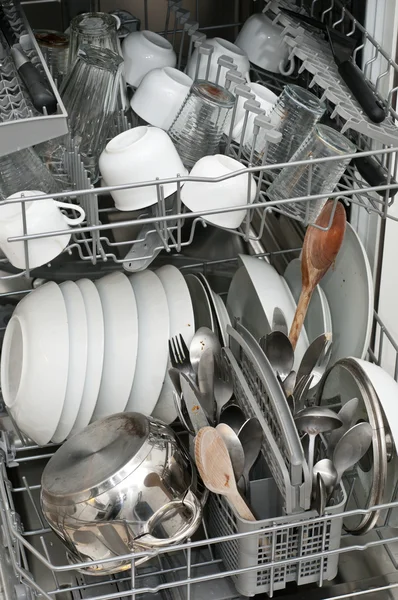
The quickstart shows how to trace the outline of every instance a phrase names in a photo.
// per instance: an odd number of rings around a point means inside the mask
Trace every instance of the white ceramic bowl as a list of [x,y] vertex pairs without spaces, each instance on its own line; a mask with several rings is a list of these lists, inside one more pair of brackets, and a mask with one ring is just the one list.
[[[175,267],[171,265],[164,265],[157,270],[156,273],[161,281],[167,298],[169,315],[169,338],[182,334],[188,348],[195,332],[195,327],[193,307],[191,298],[186,281],[180,271]],[[164,383],[159,398],[152,415],[168,424],[172,423],[177,418],[173,397],[173,392],[174,388],[167,371],[168,368],[172,366],[169,361],[164,376]]]
[[[99,165],[102,176],[109,186],[152,181],[157,178],[162,179],[173,178],[179,175],[186,175],[187,171],[183,164],[171,139],[165,131],[156,127],[140,126],[124,132],[113,138],[107,145],[99,158]],[[156,185],[112,191],[111,194],[118,209],[123,211],[136,210],[153,205],[158,202]],[[165,199],[177,190],[177,183],[168,183],[163,186]]]
[[[138,319],[138,350],[135,374],[130,396],[125,410],[139,412],[149,416],[155,407],[161,391],[168,359],[169,319],[169,313],[166,295],[162,284],[159,278],[153,271],[145,270],[134,274],[129,277],[137,301]],[[147,373],[150,368],[150,375]]]
[[85,305],[81,291],[75,282],[71,281],[65,281],[59,286],[64,298],[67,312],[69,333],[69,361],[68,380],[63,409],[61,415],[57,428],[52,438],[52,442],[59,443],[64,441],[71,431],[79,411],[83,393],[86,374],[88,345],[87,336],[87,321]]
[[92,420],[96,420],[124,410],[128,401],[134,378],[137,357],[138,343],[138,320],[137,307],[134,292],[127,276],[119,272],[114,272],[96,281],[95,284],[99,293],[103,310],[105,342],[104,349],[104,358],[101,383],[97,401]]
[[177,69],[170,67],[165,67],[151,71],[145,76],[131,99],[131,107],[137,115],[152,125],[159,127],[167,131],[173,122],[185,99],[188,94],[193,81],[190,77]]
[[[264,110],[266,115],[268,116],[275,104],[278,98],[276,94],[261,84],[257,83],[249,83],[248,86],[255,96],[255,101],[259,102],[260,108]],[[240,96],[238,103],[232,136],[234,140],[240,143],[244,123],[245,113],[244,104],[247,100],[241,97]],[[252,145],[254,126],[255,114],[249,112],[245,132],[243,143],[248,144]],[[229,127],[224,131],[228,135],[229,133]]]
[[97,289],[94,283],[88,279],[80,279],[76,283],[83,297],[87,320],[87,328],[88,342],[86,375],[82,399],[78,413],[72,429],[69,435],[74,435],[88,425],[93,414],[97,400],[99,390],[101,381],[104,353],[104,323],[102,307],[100,297]]
[[[220,37],[210,39],[206,39],[205,43],[214,48],[210,61],[210,69],[207,79],[206,76],[208,61],[207,55],[200,55],[200,66],[196,77],[196,66],[198,61],[199,53],[197,48],[194,50],[188,63],[186,72],[193,80],[198,79],[204,79],[216,83],[218,68],[218,59],[222,56],[227,56],[232,59],[238,70],[247,81],[250,81],[249,73],[250,67],[249,60],[246,53],[236,45]],[[227,72],[227,68],[221,67],[218,84],[225,87],[225,76]]]
[[122,49],[124,61],[124,65],[125,79],[131,86],[136,87],[140,84],[143,78],[146,74],[154,69],[164,67],[176,67],[176,55],[170,42],[160,35],[147,30],[131,32],[125,39],[122,44]]
[[1,357],[1,378],[3,398],[14,420],[23,432],[38,444],[43,445],[50,441],[57,427],[62,410],[67,386],[69,357],[69,337],[67,312],[62,292],[54,282],[48,282],[30,293],[18,304],[8,325],[5,333]]
[[[252,175],[246,173],[218,182],[203,182],[187,181],[181,191],[181,200],[193,213],[213,209],[223,209],[247,204],[248,200],[247,194],[249,182],[251,180],[250,203],[254,200],[256,193],[256,184]],[[191,176],[200,177],[216,178],[225,175],[244,169],[244,165],[232,158],[218,154],[218,155],[202,157],[194,166],[190,174]],[[231,229],[235,229],[240,226],[246,214],[245,209],[240,211],[219,213],[203,216],[204,220],[214,225]]]
[[245,52],[252,63],[259,67],[271,72],[280,73],[280,66],[284,67],[288,57],[288,46],[285,44],[281,35],[283,30],[280,26],[274,23],[264,13],[256,13],[247,19],[234,43]]

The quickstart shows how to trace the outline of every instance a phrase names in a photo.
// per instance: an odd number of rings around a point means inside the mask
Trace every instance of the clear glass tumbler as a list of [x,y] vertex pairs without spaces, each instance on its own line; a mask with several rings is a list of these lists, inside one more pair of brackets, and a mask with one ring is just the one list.
[[192,86],[190,92],[170,128],[169,133],[185,166],[190,168],[203,156],[212,155],[216,153],[222,136],[226,119],[235,102],[235,98],[233,94],[221,86],[202,80],[197,80]]
[[[350,160],[345,156],[356,152],[356,146],[352,143],[342,134],[327,126],[318,124],[314,128],[291,159],[291,162],[330,157],[341,157],[340,160],[333,160],[320,163],[284,167],[272,183],[267,192],[267,196],[271,201],[321,194],[328,194],[333,192],[345,169]],[[311,199],[277,206],[279,211],[306,224],[315,222],[328,197],[319,199]]]
[[[277,131],[283,135],[279,144],[267,144],[264,136],[260,130],[255,143],[253,164],[262,164],[265,150],[266,152],[265,164],[274,164],[288,162],[304,140],[325,112],[326,106],[312,93],[296,85],[288,84],[284,89],[269,116]],[[250,158],[253,140],[245,146],[244,152],[246,156]],[[272,171],[273,175],[277,171]]]
[[44,30],[35,30],[34,34],[52,76],[59,88],[67,72],[68,68],[69,44],[69,36],[64,33],[56,31],[42,29]]
[[28,190],[39,190],[46,193],[55,193],[61,191],[57,183],[49,171],[36,153],[32,148],[28,148],[6,155],[0,157],[0,200],[4,200],[9,196],[18,192]]
[[71,70],[77,57],[79,49],[87,46],[110,50],[115,53],[120,54],[120,46],[117,34],[117,22],[115,17],[106,13],[98,12],[90,12],[81,14],[73,18],[70,24],[70,46],[68,68],[69,72]]

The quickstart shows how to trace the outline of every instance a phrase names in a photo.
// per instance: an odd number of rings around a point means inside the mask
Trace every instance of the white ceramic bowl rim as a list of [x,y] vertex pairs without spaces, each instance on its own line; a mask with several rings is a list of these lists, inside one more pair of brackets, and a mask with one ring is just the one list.
[[[243,164],[231,157],[221,154],[217,154],[212,156],[206,157],[202,164],[199,165],[199,167],[206,163],[213,163],[217,162],[220,166],[228,172],[234,172],[245,168]],[[196,164],[193,168],[195,169]]]
[[[16,402],[23,381],[26,361],[24,359],[24,331],[22,322],[18,315],[14,314],[11,319],[8,326],[11,330],[6,339],[7,348],[3,346],[2,358],[5,362],[5,367],[4,372],[6,381],[3,381],[3,386],[7,386],[9,399],[7,406],[11,408]],[[17,377],[10,379],[9,375],[11,367],[20,369],[16,371]]]
[[150,128],[147,126],[142,126],[140,127],[136,127],[121,133],[108,142],[106,147],[106,151],[112,153],[124,152],[128,148],[141,141],[148,133]]
[[[213,38],[219,45],[229,52],[243,57],[246,57],[246,53],[240,48],[235,44],[223,38],[219,37],[214,37],[216,38]],[[210,41],[212,40],[207,40]]]
[[278,97],[277,95],[265,86],[261,84],[253,82],[249,84],[250,89],[259,97],[267,102],[274,103],[277,101]]
[[142,37],[162,50],[168,51],[173,49],[171,43],[159,34],[153,32],[148,30],[141,31]]
[[190,88],[193,82],[191,78],[188,75],[177,69],[172,67],[163,67],[162,70],[168,77],[181,86]]

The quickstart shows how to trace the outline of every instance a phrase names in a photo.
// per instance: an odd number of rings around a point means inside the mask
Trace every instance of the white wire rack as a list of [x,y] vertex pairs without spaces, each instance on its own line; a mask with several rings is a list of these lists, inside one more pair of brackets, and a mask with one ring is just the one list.
[[[103,600],[152,594],[187,600],[206,597],[211,593],[216,600],[238,596],[230,578],[241,574],[258,572],[258,565],[229,570],[220,559],[217,547],[222,544],[266,533],[275,547],[280,524],[261,530],[208,539],[206,525],[196,538],[178,546],[158,550],[146,568],[134,566],[143,553],[121,556],[131,561],[131,573],[101,578],[84,575],[68,564],[64,549],[45,522],[39,507],[40,477],[44,464],[54,452],[54,446],[39,448],[16,434],[4,412],[2,420],[4,430],[0,432],[0,509],[2,545],[0,563],[9,568],[7,578],[0,567],[6,598],[22,600],[34,594],[45,598],[88,598]],[[156,187],[158,203],[152,210],[130,218],[118,212],[106,199],[110,191],[139,186],[92,187],[75,151],[67,152],[66,171],[74,186],[50,197],[67,198],[82,205],[86,212],[86,220],[81,227],[74,228],[72,242],[64,253],[73,255],[76,263],[96,265],[112,263],[113,267],[133,270],[146,267],[162,250],[174,255],[184,269],[199,269],[213,277],[229,275],[237,268],[237,260],[229,258],[204,262],[182,258],[194,240],[199,229],[207,225],[202,217],[222,210],[188,213],[181,202],[181,185],[192,177],[176,177],[177,191],[172,198],[164,199],[163,186],[172,180],[148,181],[143,185]],[[360,127],[338,107],[328,88],[323,87],[309,60],[300,58],[298,50],[307,32],[279,14],[279,3],[272,1],[264,5],[264,10],[286,28],[285,34],[297,60],[296,68],[288,78],[252,68],[252,78],[280,92],[286,81],[295,81],[308,86],[326,101],[334,125],[352,139],[360,149],[357,155],[374,157],[385,169],[386,185],[368,186],[353,165],[348,167],[335,192],[327,195],[348,205],[354,204],[382,219],[391,218],[390,208],[395,199],[389,195],[396,187],[398,137],[394,122],[397,116],[394,105],[396,88],[392,87],[383,98],[389,116],[383,126],[376,130],[362,115]],[[298,252],[300,248],[281,248],[265,254],[258,244],[269,234],[269,211],[278,212],[283,203],[308,202],[320,196],[305,196],[271,203],[267,198],[269,172],[284,165],[252,166],[250,157],[244,157],[242,146],[227,136],[223,141],[224,152],[241,160],[247,173],[253,173],[256,181],[255,203],[231,209],[247,211],[247,217],[239,230],[230,233],[256,250],[259,258],[266,255],[276,264]],[[309,13],[320,17],[332,26],[353,34],[358,30],[364,34],[363,49],[372,50],[363,70],[370,80],[372,63],[382,57],[386,67],[372,84],[376,93],[381,93],[383,80],[398,72],[398,66],[338,0],[322,1],[322,12],[318,15],[319,1],[313,0],[307,8]],[[310,554],[313,560],[325,561],[332,556],[355,556],[381,550],[389,556],[392,572],[398,570],[394,553],[398,538],[390,528],[391,511],[398,505],[397,501],[368,509],[384,511],[371,537],[358,538],[343,536],[341,546],[332,550],[316,549]],[[168,0],[164,31],[178,51],[178,66],[182,69],[196,45],[203,61],[210,56],[203,34],[181,1]],[[236,84],[235,93],[247,99],[244,109],[255,114],[254,137],[261,130],[271,137],[274,133],[267,119],[252,102],[242,81],[228,60],[220,59],[220,69],[229,69],[227,80]],[[369,357],[378,364],[387,345],[395,355],[394,377],[398,380],[398,345],[375,312],[373,341]],[[271,580],[275,570],[297,564],[309,558],[298,549],[296,556],[281,560],[273,556],[266,564]],[[325,586],[325,597],[340,599],[369,595],[359,584],[349,592],[331,593],[320,568],[318,586]],[[358,509],[307,521],[325,529],[327,520],[370,512]],[[384,584],[374,585],[374,594],[398,588],[398,576]],[[64,231],[30,235],[25,231],[13,241],[33,239],[69,233]],[[53,268],[40,269],[40,277],[54,275]],[[8,277],[30,277],[29,261],[26,271]],[[289,527],[303,527],[301,519],[290,523]],[[43,195],[21,201],[38,201],[49,196]],[[349,498],[352,490],[349,478],[347,492]],[[313,164],[320,161],[306,161],[297,164]],[[292,2],[286,4],[291,8],[298,7]],[[395,489],[389,500],[397,497]],[[81,563],[78,567],[84,568],[89,563]],[[303,231],[297,226],[299,237]],[[9,268],[3,260],[2,267]]]

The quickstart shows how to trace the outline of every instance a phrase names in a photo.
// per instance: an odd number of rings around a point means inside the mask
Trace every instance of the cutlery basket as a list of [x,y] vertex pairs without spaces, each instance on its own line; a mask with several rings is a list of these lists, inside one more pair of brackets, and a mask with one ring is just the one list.
[[[233,577],[238,592],[247,597],[262,593],[272,595],[275,590],[284,589],[289,581],[302,585],[332,579],[336,576],[339,554],[323,555],[340,547],[343,518],[341,514],[344,509],[347,497],[343,485],[336,491],[332,499],[332,506],[327,507],[327,515],[321,518],[314,510],[301,511],[288,514],[286,494],[291,490],[289,478],[284,473],[285,463],[278,458],[280,442],[274,438],[244,377],[241,369],[229,348],[224,348],[223,355],[233,382],[235,400],[248,417],[258,416],[264,430],[264,442],[260,458],[267,466],[274,477],[250,482],[250,503],[259,520],[253,523],[241,519],[222,496],[210,494],[208,522],[210,537],[225,536],[255,532],[251,535],[217,544],[217,550],[228,570],[251,569]],[[280,561],[284,561],[282,565],[267,566]],[[261,530],[274,527],[268,534]]]

